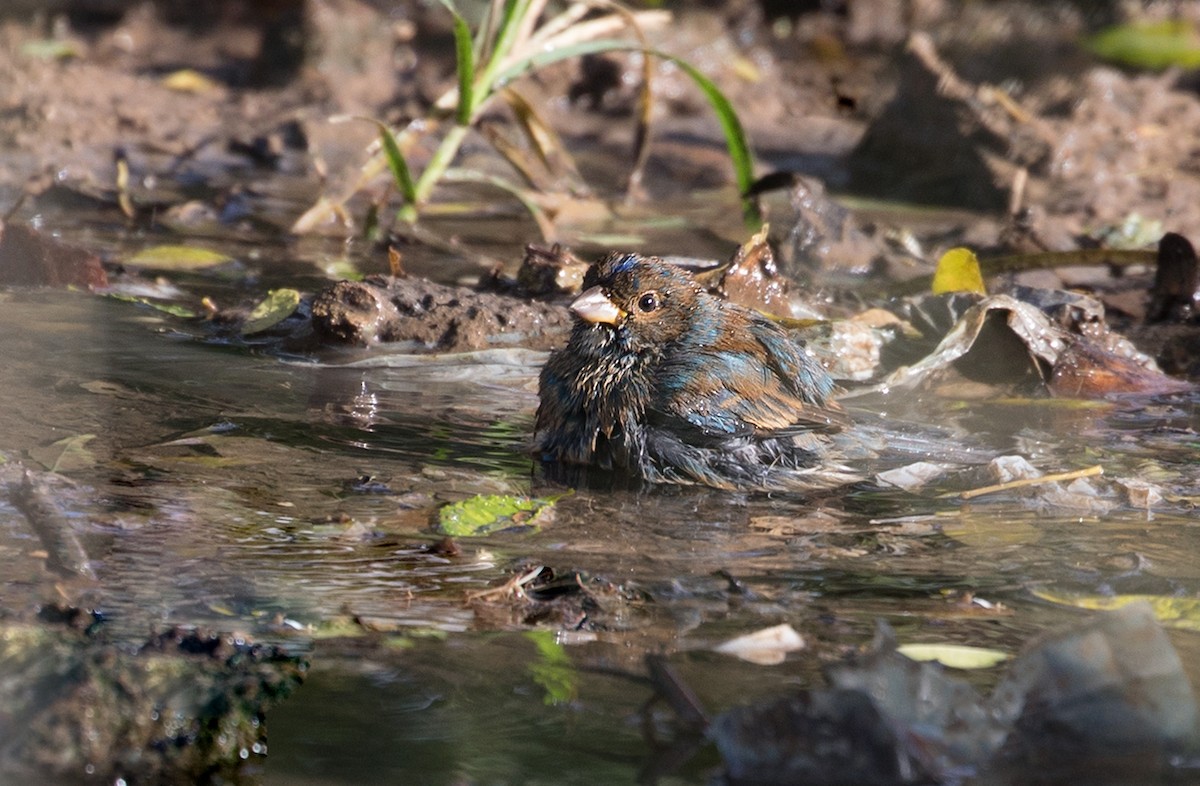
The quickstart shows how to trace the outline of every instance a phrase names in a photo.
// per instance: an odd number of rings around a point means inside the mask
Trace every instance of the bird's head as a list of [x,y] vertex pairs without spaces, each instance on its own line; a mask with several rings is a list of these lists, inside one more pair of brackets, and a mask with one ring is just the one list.
[[691,328],[703,291],[688,273],[655,257],[644,257],[630,253],[611,253],[593,264],[586,273],[583,284],[584,291],[571,305],[571,310],[584,323],[609,328],[624,336],[629,343],[638,348],[655,345],[662,345],[680,338]]

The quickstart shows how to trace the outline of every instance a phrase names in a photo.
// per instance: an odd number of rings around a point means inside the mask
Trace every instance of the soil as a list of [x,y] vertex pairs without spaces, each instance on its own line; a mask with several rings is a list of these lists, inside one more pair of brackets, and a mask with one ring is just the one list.
[[[288,234],[306,207],[355,183],[377,128],[367,122],[329,123],[332,116],[362,116],[397,125],[428,115],[435,100],[455,85],[453,28],[441,4],[406,0],[143,0],[10,0],[0,13],[0,286],[127,287],[121,294],[146,301],[174,286],[220,333],[246,314],[229,303],[259,301],[267,284],[250,274],[232,283],[192,271],[155,278],[125,270],[114,248],[217,238],[255,255],[263,237],[290,266],[284,286],[309,289],[295,318],[262,338],[268,350],[311,349],[300,340],[440,352],[560,345],[570,322],[565,304],[578,280],[578,261],[520,276],[516,263],[537,232],[497,232],[472,259],[502,252],[501,266],[422,268],[391,277],[299,272],[306,244],[326,242],[340,253],[365,239],[381,271],[390,246],[405,246],[405,259],[466,254],[477,225],[504,212],[463,213],[452,189],[435,192],[435,217],[404,237],[389,218],[398,204],[386,173],[366,183],[338,220],[315,227],[314,238]],[[1200,222],[1200,83],[1192,73],[1124,71],[1096,59],[1080,42],[1104,26],[1125,21],[1134,4],[1027,0],[845,0],[839,3],[665,2],[675,21],[649,32],[651,46],[675,53],[712,79],[735,106],[755,151],[758,192],[776,253],[742,252],[748,266],[720,284],[727,295],[744,288],[772,309],[777,293],[812,297],[815,315],[860,312],[864,300],[931,271],[941,252],[965,244],[984,257],[1116,247],[1151,250],[1167,230],[1186,238]],[[697,237],[729,259],[745,239],[681,214],[686,229],[655,235],[654,222],[702,193],[712,216],[742,218],[719,125],[691,80],[672,62],[655,62],[652,142],[643,176],[628,189],[641,62],[632,54],[563,62],[515,84],[576,157],[581,178],[538,182],[558,241],[590,252],[623,244],[663,256],[693,252],[671,246]],[[1096,297],[1170,372],[1197,377],[1195,266],[1160,285],[1151,303],[1152,265],[1089,265],[1009,273],[990,283],[1081,290]],[[615,616],[627,612],[626,599],[566,571],[518,604],[476,596],[479,628],[518,627],[548,620],[569,628],[601,604]],[[59,502],[71,492],[23,474],[17,503],[64,580],[88,578],[89,563]],[[139,391],[121,392],[121,417],[166,420],[143,450],[196,449],[196,466],[236,466],[204,440],[223,438],[226,420],[166,419],[140,407]],[[141,659],[119,660],[123,675],[140,680],[154,652],[189,655],[199,673],[228,676],[242,649],[204,653],[206,635],[167,634]],[[299,678],[301,666],[288,659],[217,684],[212,695],[252,693],[265,706]],[[1052,381],[1075,396],[1114,365],[1082,341]],[[74,664],[107,663],[121,653],[71,632],[37,629]],[[474,132],[463,150],[463,164],[489,173],[506,165]],[[275,493],[251,468],[272,466],[257,453],[239,469],[238,491],[256,499]],[[144,726],[92,746],[119,751],[156,745],[160,728]],[[1137,8],[1140,21],[1173,14],[1200,24],[1198,4],[1156,3]],[[865,535],[834,533],[822,548],[860,555]],[[452,417],[510,432],[516,425],[455,408]],[[498,108],[487,117],[490,133],[516,135],[514,120]],[[408,152],[418,169],[434,148],[424,137]],[[164,332],[188,335],[195,323],[174,315]],[[146,693],[130,699],[139,718],[160,697]],[[293,462],[313,455],[276,442],[269,443]],[[73,729],[48,714],[31,730]],[[0,618],[25,626],[29,612],[0,609]],[[665,543],[673,536],[654,528],[637,512],[637,524]],[[98,378],[82,390],[118,397]],[[1140,327],[1148,308],[1167,323]],[[239,390],[229,412],[250,413]],[[1143,385],[1140,366],[1116,367]],[[411,449],[400,422],[397,455]],[[179,486],[216,488],[185,475]],[[56,432],[93,436],[55,421]],[[78,717],[77,704],[48,705]],[[251,733],[225,742],[253,744]],[[483,487],[471,476],[462,492]],[[208,767],[188,758],[179,768]]]
[[[712,78],[736,106],[760,159],[759,172],[791,172],[788,205],[767,204],[785,273],[818,284],[924,273],[943,248],[964,242],[984,255],[1068,250],[1120,241],[1122,231],[1189,228],[1200,220],[1200,144],[1186,131],[1200,120],[1195,80],[1182,73],[1131,74],[1096,61],[1080,43],[1088,33],[1122,18],[1111,7],[1071,2],[956,4],[927,0],[858,0],[833,13],[741,0],[673,8],[678,22],[654,33],[656,46],[678,53]],[[192,6],[165,0],[128,6],[98,0],[13,5],[0,23],[0,80],[9,85],[0,112],[0,195],[17,221],[51,213],[81,195],[114,217],[147,228],[199,229],[187,217],[198,213],[225,223],[249,217],[283,228],[296,219],[263,196],[280,177],[303,198],[338,192],[353,178],[376,131],[368,123],[329,125],[332,115],[359,115],[397,121],[419,115],[453,82],[452,37],[446,16],[420,3],[372,4],[355,0],[283,0],[260,5],[223,0]],[[520,86],[573,148],[625,155],[636,97],[634,59],[605,57],[547,68]],[[703,184],[727,184],[731,178],[715,122],[682,72],[661,62],[657,67],[653,142],[641,190],[644,198],[669,199]],[[343,285],[320,298],[324,335],[351,341],[414,339],[436,349],[477,349],[491,330],[535,337],[544,326],[556,334],[563,320],[542,309],[483,303],[442,297],[436,310],[394,305],[428,324],[403,330],[337,327],[354,300],[372,292],[363,285]],[[922,244],[897,249],[894,227],[838,204],[844,195],[976,210],[912,233]],[[593,189],[615,192],[627,175],[584,156],[580,168]],[[388,195],[381,180],[350,205],[351,214]],[[1079,286],[1081,281],[1055,274],[1017,278],[1044,286]],[[1137,319],[1144,305],[1137,296],[1118,298],[1119,310]],[[130,176],[125,198],[116,183],[124,165]],[[1092,279],[1081,285],[1103,292],[1109,282]]]

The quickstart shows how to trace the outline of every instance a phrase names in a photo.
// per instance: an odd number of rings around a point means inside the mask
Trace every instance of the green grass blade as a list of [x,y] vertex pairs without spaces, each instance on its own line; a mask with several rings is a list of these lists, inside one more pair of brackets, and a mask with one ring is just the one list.
[[449,0],[441,0],[453,18],[459,95],[456,112],[456,122],[460,125],[470,125],[475,107],[474,100],[475,59],[474,44],[468,24],[455,8]]
[[382,151],[395,183],[405,201],[411,204],[416,202],[416,191],[414,181],[398,142],[395,134],[390,127],[381,121],[373,118],[361,116],[343,118],[362,120],[375,125],[378,130]]
[[681,68],[694,82],[712,106],[723,131],[739,191],[743,196],[743,208],[748,224],[757,225],[762,221],[754,201],[745,197],[754,180],[753,161],[746,135],[735,110],[730,102],[715,84],[691,64],[675,56],[655,50],[651,50],[617,39],[597,39],[534,54],[515,61],[496,74],[496,83],[503,83],[524,73],[563,60],[593,54],[616,51],[636,51],[672,62]]
[[530,12],[534,0],[506,0],[492,45],[489,59],[475,79],[474,88],[478,103],[471,107],[473,113],[493,92],[496,86],[503,83],[497,73],[515,44],[524,19]]
[[416,194],[415,185],[406,161],[400,149],[394,134],[388,126],[381,122],[377,122],[383,151],[394,180],[406,203],[413,205],[416,201]]

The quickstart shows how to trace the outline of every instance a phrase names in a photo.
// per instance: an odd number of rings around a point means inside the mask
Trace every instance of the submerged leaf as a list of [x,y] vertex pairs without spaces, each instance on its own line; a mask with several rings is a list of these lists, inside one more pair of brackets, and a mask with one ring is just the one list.
[[1134,594],[1109,596],[1083,595],[1060,593],[1044,588],[1033,589],[1034,596],[1052,603],[1093,610],[1114,610],[1140,602],[1148,603],[1158,621],[1169,627],[1200,631],[1200,598]]
[[935,643],[929,644],[912,643],[899,646],[896,651],[912,660],[923,662],[937,662],[946,667],[965,670],[990,668],[1009,659],[1010,655],[1001,651],[964,645]]
[[197,316],[194,310],[180,305],[161,302],[147,297],[131,295],[118,292],[106,292],[106,296],[120,301],[140,304],[169,315],[187,319],[195,318]]
[[270,291],[266,297],[253,310],[247,318],[242,328],[243,334],[250,334],[262,331],[274,326],[288,317],[295,311],[300,302],[300,293],[293,289],[284,288]]
[[578,675],[574,666],[558,637],[558,631],[539,631],[528,631],[524,636],[535,643],[539,658],[528,666],[533,680],[545,690],[544,701],[545,705],[555,705],[567,703],[575,699],[578,693]]
[[803,649],[806,645],[802,636],[789,624],[781,624],[731,639],[715,647],[714,651],[724,654],[731,655],[743,660],[760,665],[774,665],[784,661],[786,653]]
[[536,527],[544,515],[561,496],[537,498],[509,495],[478,495],[469,499],[447,505],[440,510],[437,529],[440,533],[454,537],[482,536],[518,527]]
[[938,262],[931,286],[932,294],[941,294],[951,292],[971,292],[985,295],[986,291],[977,257],[970,249],[960,247],[949,250],[942,255]]
[[96,434],[81,434],[61,439],[46,447],[30,449],[29,456],[51,472],[68,472],[92,467],[96,462],[96,457],[85,445],[96,438]]
[[232,262],[233,258],[214,250],[182,245],[162,245],[145,249],[124,261],[125,265],[137,268],[147,268],[166,271],[182,272],[204,270]]

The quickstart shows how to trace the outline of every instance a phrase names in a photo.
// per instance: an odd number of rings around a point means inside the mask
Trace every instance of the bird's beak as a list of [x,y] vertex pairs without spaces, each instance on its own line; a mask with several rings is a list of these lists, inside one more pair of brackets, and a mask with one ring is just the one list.
[[570,309],[583,320],[593,323],[603,323],[614,325],[626,314],[621,309],[614,305],[599,286],[595,286],[583,292],[571,305]]

